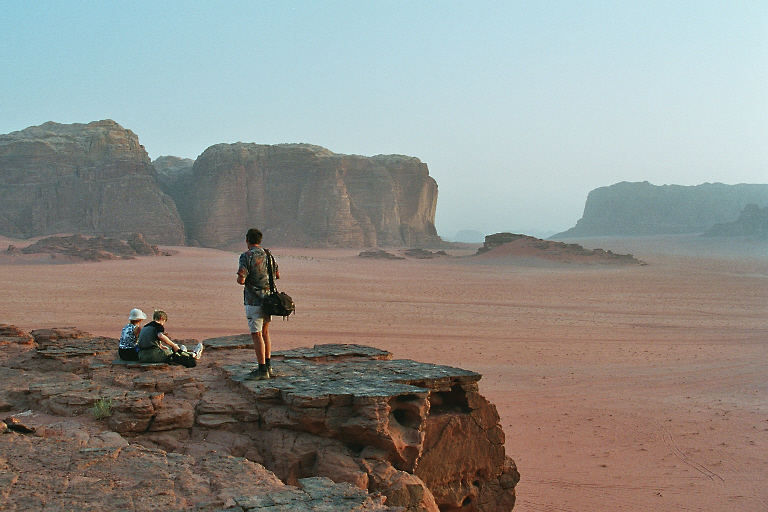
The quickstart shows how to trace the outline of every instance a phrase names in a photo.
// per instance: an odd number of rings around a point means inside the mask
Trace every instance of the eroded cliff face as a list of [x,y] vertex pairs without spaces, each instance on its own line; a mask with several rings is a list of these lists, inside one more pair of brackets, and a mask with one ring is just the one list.
[[109,119],[86,124],[61,124],[50,122],[0,136],[0,233],[15,237],[26,237],[69,232],[104,235],[117,238],[125,238],[138,231],[143,232],[150,243],[183,244],[184,230],[174,202],[159,190],[149,157],[135,134]]
[[[519,475],[513,461],[505,455],[504,438],[496,408],[478,392],[479,374],[462,369],[406,360],[393,360],[391,353],[361,345],[325,345],[272,353],[274,365],[282,375],[265,381],[248,380],[253,346],[249,334],[204,340],[206,350],[196,368],[114,361],[118,340],[94,336],[74,328],[41,329],[28,333],[9,325],[0,325],[0,367],[5,379],[0,395],[1,431],[35,429],[38,440],[0,436],[2,453],[25,454],[24,458],[0,460],[11,479],[1,491],[10,510],[25,510],[39,502],[74,508],[90,502],[129,501],[135,510],[156,510],[157,504],[146,500],[137,479],[150,480],[152,493],[165,487],[163,506],[166,510],[301,510],[397,510],[409,512],[470,511],[502,512],[512,510]],[[51,466],[50,482],[43,482],[25,468],[25,461],[45,458]],[[244,472],[250,478],[223,479],[211,469],[219,464]],[[92,493],[60,483],[74,475],[98,485]],[[94,422],[92,409],[107,402],[104,418]],[[194,340],[176,340],[189,346]],[[132,473],[143,467],[140,477]]]
[[[427,166],[416,158],[396,155],[368,157],[335,154],[324,148],[305,144],[264,145],[237,143],[216,145],[207,149],[195,162],[191,173],[178,173],[179,178],[166,189],[176,198],[190,238],[204,246],[219,247],[241,242],[248,227],[259,227],[270,244],[310,245],[355,247],[385,245],[423,245],[439,242],[434,223],[438,184],[429,176]],[[189,209],[181,204],[195,205]]]
[[211,145],[196,161],[166,155],[151,162],[135,134],[109,119],[85,124],[60,124],[51,122],[0,136],[0,234],[19,238],[70,232],[123,238],[137,231],[144,233],[149,242],[176,245],[190,239],[190,244],[217,247],[241,244],[246,230],[254,226],[262,229],[269,244],[352,247],[433,245],[440,242],[434,224],[438,187],[424,163],[414,157],[391,155],[368,157],[335,154],[325,148],[304,144],[261,145],[240,143]]
[[638,183],[622,182],[611,186],[598,188],[589,193],[583,215],[574,227],[553,237],[568,237],[614,235],[643,235],[697,233],[704,232],[716,224],[735,221],[746,205],[753,203],[759,206],[768,206],[768,184],[749,184],[727,185],[719,183],[707,183],[695,186],[666,185],[658,186],[646,182]]

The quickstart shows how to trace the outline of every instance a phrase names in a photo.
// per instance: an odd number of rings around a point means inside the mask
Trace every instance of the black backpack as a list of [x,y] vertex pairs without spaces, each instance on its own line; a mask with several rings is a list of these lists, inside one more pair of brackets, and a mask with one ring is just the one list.
[[274,258],[269,250],[265,249],[270,288],[270,294],[263,297],[261,306],[264,313],[268,315],[277,316],[281,316],[285,319],[293,313],[295,313],[295,305],[293,300],[288,294],[278,291],[275,285],[273,271],[275,265]]

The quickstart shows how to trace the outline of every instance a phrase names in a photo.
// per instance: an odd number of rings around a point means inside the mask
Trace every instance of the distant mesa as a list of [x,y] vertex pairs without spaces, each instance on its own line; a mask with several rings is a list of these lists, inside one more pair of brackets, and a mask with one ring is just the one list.
[[713,236],[729,237],[740,236],[753,237],[764,240],[768,239],[768,206],[761,208],[755,204],[749,204],[743,210],[736,221],[728,223],[716,224],[705,233],[706,236]]
[[62,124],[50,122],[0,136],[0,234],[20,238],[66,233],[101,235],[123,239],[140,230],[149,242],[179,245],[184,243],[184,228],[173,200],[162,192],[157,185],[156,173],[146,152],[135,134],[110,119],[83,124]]
[[630,254],[616,254],[609,250],[598,249],[590,250],[579,245],[540,239],[522,234],[516,234],[504,232],[486,236],[483,247],[479,248],[475,257],[490,260],[509,260],[513,261],[542,260],[554,263],[575,264],[607,264],[630,265],[646,265],[642,261],[635,258]]
[[573,228],[555,235],[550,238],[561,238],[591,236],[605,236],[703,233],[715,225],[735,221],[746,206],[751,203],[761,207],[768,206],[768,184],[749,184],[727,185],[720,183],[707,183],[695,186],[666,185],[658,186],[645,182],[623,182],[592,190],[588,196],[582,217]]
[[457,232],[453,238],[453,241],[463,243],[482,243],[484,239],[484,233],[474,230],[462,230]]
[[183,176],[190,174],[195,160],[173,156],[161,156],[151,162],[157,173],[157,179],[164,191],[170,189],[175,182]]

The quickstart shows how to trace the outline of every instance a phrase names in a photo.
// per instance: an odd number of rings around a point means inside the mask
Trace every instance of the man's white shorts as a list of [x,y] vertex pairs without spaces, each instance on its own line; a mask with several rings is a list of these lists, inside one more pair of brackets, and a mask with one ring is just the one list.
[[264,321],[270,322],[271,316],[264,317],[262,310],[260,306],[245,305],[245,310],[249,328],[251,333],[258,333],[262,331]]

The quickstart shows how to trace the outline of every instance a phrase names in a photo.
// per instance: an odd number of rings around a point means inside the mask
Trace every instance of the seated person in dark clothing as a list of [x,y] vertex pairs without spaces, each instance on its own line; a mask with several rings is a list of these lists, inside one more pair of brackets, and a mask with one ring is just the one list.
[[176,363],[191,367],[195,366],[195,362],[202,352],[202,343],[191,352],[188,352],[170,339],[164,332],[164,325],[167,321],[167,314],[161,310],[155,310],[153,316],[153,321],[148,323],[142,328],[138,338],[138,345],[139,349],[138,360],[145,363]]

